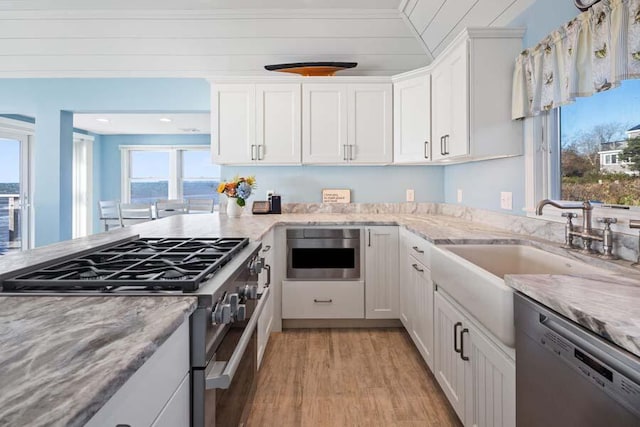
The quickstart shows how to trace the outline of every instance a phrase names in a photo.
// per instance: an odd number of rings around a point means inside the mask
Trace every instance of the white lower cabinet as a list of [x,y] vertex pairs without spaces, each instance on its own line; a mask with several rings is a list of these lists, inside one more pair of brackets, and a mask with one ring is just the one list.
[[277,274],[276,258],[275,253],[275,234],[273,229],[266,234],[262,240],[262,247],[259,252],[259,256],[264,259],[265,267],[259,277],[259,286],[261,291],[266,286],[272,286],[269,298],[266,302],[263,310],[258,320],[257,335],[257,344],[258,348],[257,355],[257,365],[259,369],[273,327],[275,315],[274,305],[275,295],[273,291],[276,287],[275,283]]
[[413,317],[411,324],[411,335],[418,349],[428,366],[433,370],[433,303],[434,287],[431,278],[430,269],[410,258],[409,265],[411,273],[410,280],[411,302],[413,306],[411,310]]
[[375,226],[365,228],[365,284],[366,288],[365,297],[365,318],[370,319],[398,319],[399,296],[398,241],[398,226]]
[[364,281],[282,281],[282,319],[364,319]]
[[188,426],[190,422],[189,409],[185,412],[185,400],[189,406],[189,322],[185,321],[125,383],[100,409],[89,421],[85,426],[92,427],[114,426],[118,425],[145,426],[155,425],[160,426],[176,426],[181,425]]
[[494,427],[506,427],[515,426],[515,362],[509,357],[465,314],[439,289],[435,294],[434,306],[435,310],[435,376],[460,419],[465,426]]
[[190,420],[191,407],[190,396],[190,377],[187,373],[179,387],[156,419],[152,425],[152,427],[165,427],[186,426],[185,422]]
[[257,341],[258,348],[257,355],[257,366],[260,367],[269,339],[269,337],[273,328],[274,312],[274,298],[273,293],[270,292],[268,299],[258,320]]

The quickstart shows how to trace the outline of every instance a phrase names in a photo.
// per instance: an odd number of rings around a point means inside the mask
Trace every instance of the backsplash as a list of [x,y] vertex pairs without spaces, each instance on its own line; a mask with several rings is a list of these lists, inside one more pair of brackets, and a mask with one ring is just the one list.
[[[283,213],[339,213],[343,214],[354,213],[390,214],[440,215],[449,216],[515,233],[532,236],[556,242],[560,244],[564,242],[564,223],[529,217],[504,214],[498,212],[450,204],[436,203],[361,203],[339,204],[304,203],[288,203],[282,205]],[[638,256],[638,236],[628,234],[614,233],[614,248],[613,253],[624,260],[635,261]],[[596,242],[595,246],[598,250],[600,245]]]

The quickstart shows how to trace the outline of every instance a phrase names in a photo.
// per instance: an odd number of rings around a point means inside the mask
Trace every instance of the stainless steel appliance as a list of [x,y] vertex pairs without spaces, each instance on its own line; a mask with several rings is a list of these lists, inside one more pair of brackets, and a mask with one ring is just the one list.
[[270,270],[257,255],[261,245],[244,238],[141,238],[135,236],[14,272],[0,278],[3,295],[142,295],[146,296],[197,295],[198,305],[190,320],[190,338],[192,421],[192,427],[235,426],[242,425],[255,386],[257,350],[256,341],[257,320],[269,296],[269,275],[263,292],[258,292],[258,275],[263,267]]
[[565,318],[520,294],[515,295],[516,345],[516,415],[518,427],[588,426],[640,426],[640,359]]
[[301,228],[286,230],[287,244],[287,279],[332,280],[358,279],[361,277],[360,230],[356,228],[340,229],[314,228]]

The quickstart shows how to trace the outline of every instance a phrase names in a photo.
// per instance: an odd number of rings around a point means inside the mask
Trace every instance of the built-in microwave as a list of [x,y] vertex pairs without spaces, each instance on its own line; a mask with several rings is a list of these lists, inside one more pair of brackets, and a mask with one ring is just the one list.
[[340,229],[318,228],[300,228],[298,229],[288,229],[286,233],[287,243],[287,270],[286,275],[288,279],[327,280],[356,280],[361,278],[361,257],[360,253],[361,239],[360,229],[354,228]]

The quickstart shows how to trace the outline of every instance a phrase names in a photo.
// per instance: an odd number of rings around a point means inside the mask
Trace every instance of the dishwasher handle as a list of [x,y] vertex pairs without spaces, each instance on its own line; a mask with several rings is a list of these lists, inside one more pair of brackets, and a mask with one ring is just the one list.
[[214,389],[227,389],[230,385],[247,348],[257,327],[258,320],[270,295],[270,287],[265,287],[262,295],[233,353],[228,361],[218,361],[212,362],[212,367],[208,371],[206,375],[205,385],[207,390]]

